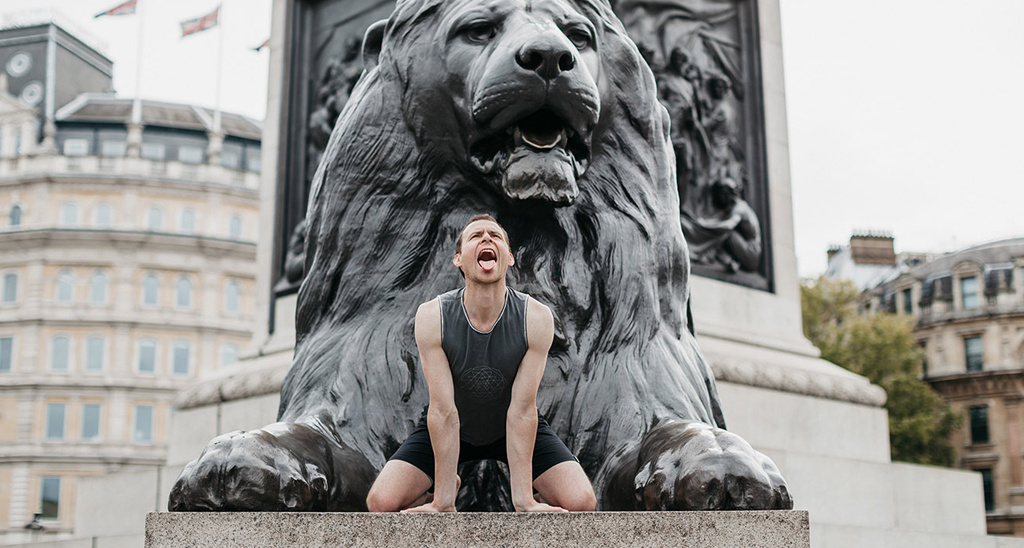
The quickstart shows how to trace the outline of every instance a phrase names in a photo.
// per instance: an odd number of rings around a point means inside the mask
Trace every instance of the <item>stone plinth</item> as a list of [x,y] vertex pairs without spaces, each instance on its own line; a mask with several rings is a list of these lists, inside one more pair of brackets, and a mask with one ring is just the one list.
[[808,512],[804,511],[759,511],[755,512],[612,512],[557,514],[475,513],[432,515],[346,513],[149,513],[146,523],[146,548],[315,547],[414,547],[423,546],[508,547],[631,547],[686,546],[690,548],[790,548],[810,547]]

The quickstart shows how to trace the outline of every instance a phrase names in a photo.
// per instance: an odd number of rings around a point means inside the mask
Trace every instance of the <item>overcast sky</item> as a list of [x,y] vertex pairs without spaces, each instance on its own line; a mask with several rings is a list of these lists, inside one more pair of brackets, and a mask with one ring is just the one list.
[[[890,230],[896,238],[897,251],[948,251],[983,241],[1024,234],[1024,172],[1024,0],[976,0],[972,2],[928,0],[781,0],[787,95],[796,250],[801,275],[812,276],[824,271],[827,245],[846,243],[854,230]],[[144,21],[142,97],[215,106],[219,32],[225,32],[221,107],[262,119],[265,113],[268,53],[251,51],[269,36],[271,0],[139,0]],[[52,8],[65,14],[71,32],[85,32],[115,63],[114,88],[125,97],[135,96],[139,16],[92,18],[95,14],[119,4],[117,0],[0,0],[0,14]],[[221,3],[223,27],[180,39],[180,21],[211,12]]]

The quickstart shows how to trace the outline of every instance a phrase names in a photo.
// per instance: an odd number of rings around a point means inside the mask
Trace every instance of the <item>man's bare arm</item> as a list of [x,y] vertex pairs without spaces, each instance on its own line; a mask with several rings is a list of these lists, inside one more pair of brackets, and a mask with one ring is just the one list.
[[506,429],[508,458],[513,505],[517,511],[565,511],[564,509],[537,502],[533,496],[532,459],[538,421],[537,394],[544,371],[548,352],[552,344],[554,328],[552,314],[548,308],[530,297],[527,309],[527,327],[528,349],[521,363],[512,388],[511,403],[507,415]]
[[454,512],[457,493],[457,467],[460,441],[459,437],[460,423],[454,399],[453,383],[448,359],[442,348],[439,300],[435,299],[421,305],[417,311],[415,322],[415,336],[429,393],[429,407],[427,417],[427,424],[435,459],[434,484],[434,498],[432,502],[407,510],[407,512]]

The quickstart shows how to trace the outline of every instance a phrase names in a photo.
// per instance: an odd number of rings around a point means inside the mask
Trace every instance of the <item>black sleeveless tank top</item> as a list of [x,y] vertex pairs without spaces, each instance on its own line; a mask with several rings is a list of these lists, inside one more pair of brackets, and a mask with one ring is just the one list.
[[442,347],[448,359],[453,381],[455,402],[459,415],[461,440],[477,446],[493,443],[505,435],[506,414],[510,405],[512,388],[520,364],[528,348],[526,320],[527,295],[508,288],[503,309],[491,330],[487,332],[477,331],[470,322],[463,303],[464,289],[457,289],[440,295]]

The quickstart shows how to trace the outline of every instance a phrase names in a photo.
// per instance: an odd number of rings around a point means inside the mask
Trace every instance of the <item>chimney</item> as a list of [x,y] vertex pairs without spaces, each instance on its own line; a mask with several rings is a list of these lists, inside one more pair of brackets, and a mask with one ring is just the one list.
[[843,250],[843,246],[835,244],[833,244],[828,247],[827,254],[828,264],[831,264],[836,254]]
[[857,231],[850,237],[850,245],[851,255],[855,264],[860,265],[896,266],[896,255],[894,251],[894,238],[890,233],[883,231]]

